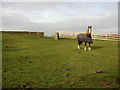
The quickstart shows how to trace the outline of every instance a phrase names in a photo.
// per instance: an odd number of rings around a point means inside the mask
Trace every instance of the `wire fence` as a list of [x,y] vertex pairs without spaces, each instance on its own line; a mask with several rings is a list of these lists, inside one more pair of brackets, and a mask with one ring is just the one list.
[[[116,34],[102,33],[97,33],[93,32],[92,35],[92,39],[95,40],[105,40],[116,41],[120,41],[120,34]],[[84,32],[59,32],[60,36],[60,38],[67,38],[76,39],[77,34],[81,33],[84,34],[86,33]]]

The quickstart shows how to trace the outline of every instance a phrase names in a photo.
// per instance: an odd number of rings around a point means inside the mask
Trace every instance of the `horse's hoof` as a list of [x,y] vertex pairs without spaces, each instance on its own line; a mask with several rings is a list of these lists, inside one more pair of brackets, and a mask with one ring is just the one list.
[[88,48],[88,50],[91,50],[91,48]]
[[85,46],[84,50],[86,51],[87,50]]

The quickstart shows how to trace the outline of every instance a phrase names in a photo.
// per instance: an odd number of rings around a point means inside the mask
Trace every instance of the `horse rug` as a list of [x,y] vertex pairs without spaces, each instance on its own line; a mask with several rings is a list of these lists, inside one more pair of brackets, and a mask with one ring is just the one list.
[[87,36],[85,35],[87,34],[78,34],[77,36],[77,40],[81,42],[84,42],[93,43],[92,38],[90,38]]

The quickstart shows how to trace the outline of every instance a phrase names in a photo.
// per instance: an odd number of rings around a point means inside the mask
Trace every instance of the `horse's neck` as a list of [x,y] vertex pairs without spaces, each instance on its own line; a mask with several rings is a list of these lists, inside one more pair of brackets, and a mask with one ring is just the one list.
[[91,38],[91,33],[86,33],[86,36],[90,38]]

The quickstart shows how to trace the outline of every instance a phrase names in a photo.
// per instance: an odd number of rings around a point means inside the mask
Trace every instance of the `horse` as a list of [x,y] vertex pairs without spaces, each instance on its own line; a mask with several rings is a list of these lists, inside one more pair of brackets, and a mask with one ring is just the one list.
[[87,50],[87,43],[89,43],[88,51],[89,50],[91,50],[90,45],[92,43],[93,43],[91,35],[92,30],[92,26],[88,26],[87,31],[86,29],[86,34],[81,34],[81,33],[77,35],[78,47],[79,50],[80,48],[80,44],[81,46],[82,42],[85,42],[85,45],[84,50]]

